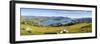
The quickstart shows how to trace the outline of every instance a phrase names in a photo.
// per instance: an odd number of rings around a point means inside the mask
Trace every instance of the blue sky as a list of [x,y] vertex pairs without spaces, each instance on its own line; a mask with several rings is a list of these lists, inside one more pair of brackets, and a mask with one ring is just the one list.
[[92,12],[91,11],[79,10],[63,10],[49,9],[45,9],[31,8],[21,8],[21,16],[46,16],[50,17],[54,16],[55,17],[60,16],[64,17],[77,18],[81,18],[88,17],[92,17]]

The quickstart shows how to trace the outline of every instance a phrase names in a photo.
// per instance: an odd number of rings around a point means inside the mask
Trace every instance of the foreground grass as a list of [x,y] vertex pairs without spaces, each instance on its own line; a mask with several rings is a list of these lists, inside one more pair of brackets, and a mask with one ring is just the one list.
[[65,29],[69,31],[66,33],[85,33],[92,32],[92,27],[91,29],[92,24],[90,23],[80,23],[78,24],[73,25],[69,26],[65,26],[55,27],[39,27],[26,24],[21,24],[21,35],[39,35],[47,33],[56,33]]

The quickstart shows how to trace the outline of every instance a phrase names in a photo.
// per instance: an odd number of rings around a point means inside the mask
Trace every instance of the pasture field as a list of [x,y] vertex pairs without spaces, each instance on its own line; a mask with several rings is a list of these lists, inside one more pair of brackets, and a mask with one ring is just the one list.
[[[51,34],[66,34],[79,33],[88,33],[92,32],[92,24],[90,23],[78,23],[73,25],[67,26],[62,26],[56,27],[48,26],[44,27],[46,26],[35,26],[27,24],[19,24],[21,25],[20,28],[21,28],[20,31],[20,35],[38,35]],[[62,32],[60,31],[66,31],[64,32],[60,33]]]
[[92,31],[92,23],[93,23],[92,21],[93,17],[92,19],[93,15],[92,17],[92,11],[88,10],[74,10],[70,9],[72,10],[68,9],[69,10],[65,9],[61,9],[49,8],[51,9],[47,8],[33,8],[35,7],[31,8],[25,8],[21,7],[20,10],[20,14],[21,12],[20,17],[20,34],[21,36],[30,35],[46,35],[50,34],[48,35],[53,34],[72,34],[76,33],[74,34],[79,33],[91,33]]

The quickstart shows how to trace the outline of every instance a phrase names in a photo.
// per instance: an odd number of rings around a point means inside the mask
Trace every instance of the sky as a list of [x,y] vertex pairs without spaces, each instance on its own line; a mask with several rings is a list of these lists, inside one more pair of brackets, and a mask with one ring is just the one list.
[[64,17],[77,18],[81,18],[92,17],[92,11],[80,10],[62,10],[52,9],[48,9],[34,8],[20,8],[21,12],[21,16],[44,16],[53,17],[51,16],[56,17],[60,16]]

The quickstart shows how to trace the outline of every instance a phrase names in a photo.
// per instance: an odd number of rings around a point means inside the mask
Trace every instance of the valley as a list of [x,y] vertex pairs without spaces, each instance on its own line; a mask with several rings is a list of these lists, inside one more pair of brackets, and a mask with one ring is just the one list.
[[92,25],[91,20],[92,22],[91,18],[81,18],[81,20],[79,19],[73,19],[66,17],[41,17],[43,16],[38,17],[32,16],[34,17],[30,16],[32,17],[28,16],[29,17],[23,16],[25,17],[21,17],[21,21],[20,28],[21,26],[20,31],[21,29],[21,35],[37,35],[50,34],[65,34],[78,33],[91,33],[92,31]]

